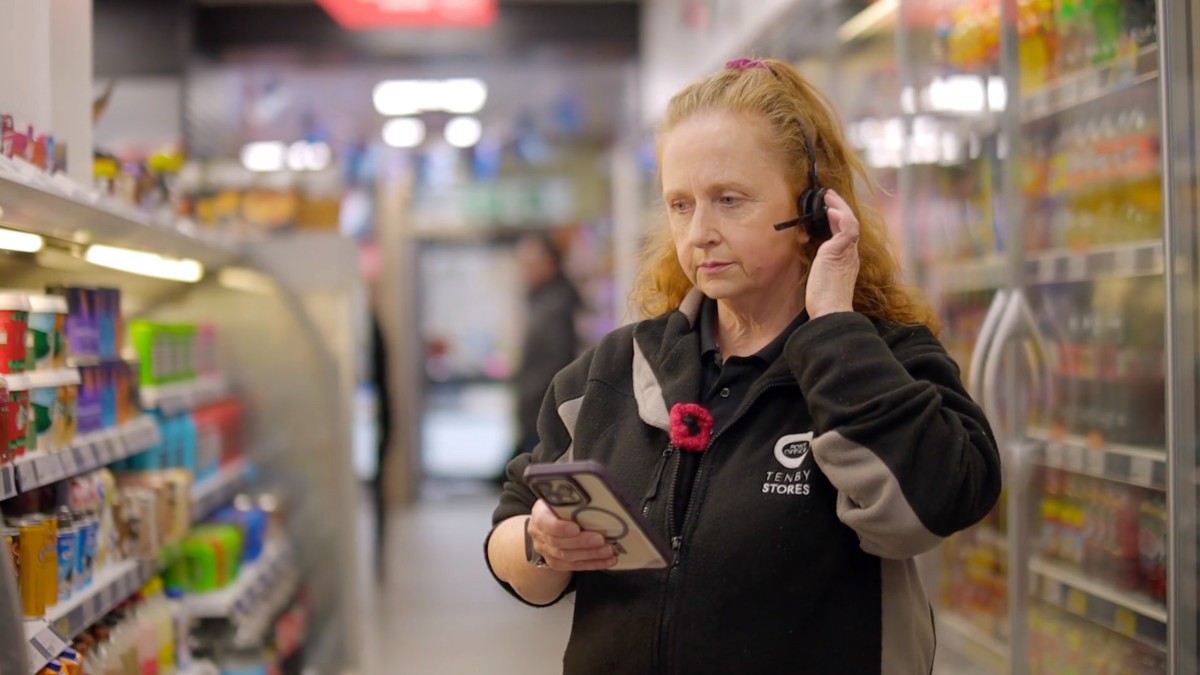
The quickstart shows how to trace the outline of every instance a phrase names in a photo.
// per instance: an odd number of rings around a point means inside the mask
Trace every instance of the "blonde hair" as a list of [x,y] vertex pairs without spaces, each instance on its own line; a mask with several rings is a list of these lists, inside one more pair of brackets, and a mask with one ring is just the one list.
[[[777,60],[764,60],[759,67],[724,69],[686,87],[671,99],[659,131],[661,159],[661,139],[681,122],[701,112],[720,111],[766,118],[774,135],[773,142],[789,170],[788,181],[793,185],[797,198],[808,188],[810,161],[804,135],[813,144],[819,185],[836,191],[849,205],[860,222],[860,239],[858,247],[860,266],[853,298],[854,309],[861,314],[907,324],[923,324],[937,331],[938,319],[919,291],[900,283],[900,265],[893,252],[881,215],[859,196],[858,184],[873,192],[875,186],[865,166],[849,146],[828,100],[790,65]],[[642,264],[630,298],[645,317],[655,317],[677,310],[692,286],[679,263],[669,227],[657,227],[644,248]],[[815,256],[819,241],[796,247],[806,272]]]

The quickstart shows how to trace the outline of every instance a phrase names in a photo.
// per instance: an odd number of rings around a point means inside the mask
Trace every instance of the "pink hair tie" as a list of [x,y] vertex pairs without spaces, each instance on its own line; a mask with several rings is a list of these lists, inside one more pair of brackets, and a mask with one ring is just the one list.
[[768,69],[768,65],[764,61],[745,57],[728,61],[725,65],[726,69],[737,70],[760,69]]

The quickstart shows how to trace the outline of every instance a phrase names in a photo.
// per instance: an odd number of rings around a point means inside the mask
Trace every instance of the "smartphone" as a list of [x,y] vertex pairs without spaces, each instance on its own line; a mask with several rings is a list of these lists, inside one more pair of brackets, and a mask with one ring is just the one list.
[[617,553],[617,563],[611,570],[664,569],[672,558],[671,549],[662,538],[628,502],[622,497],[604,466],[592,461],[575,462],[538,464],[527,465],[524,475],[525,482],[560,518],[574,521],[584,530],[602,533]]

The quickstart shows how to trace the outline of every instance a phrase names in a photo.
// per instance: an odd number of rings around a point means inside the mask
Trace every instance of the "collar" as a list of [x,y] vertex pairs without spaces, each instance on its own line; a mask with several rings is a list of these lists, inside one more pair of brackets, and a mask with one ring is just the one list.
[[[694,402],[701,384],[701,331],[697,330],[697,323],[707,297],[694,287],[685,298],[678,311],[665,316],[639,322],[634,328],[633,343],[633,387],[640,418],[649,425],[669,431],[670,427],[669,409],[674,405],[683,402]],[[767,375],[788,370],[788,366],[781,357],[787,340],[796,328],[807,320],[807,312],[802,312],[782,334],[758,354],[769,359]]]

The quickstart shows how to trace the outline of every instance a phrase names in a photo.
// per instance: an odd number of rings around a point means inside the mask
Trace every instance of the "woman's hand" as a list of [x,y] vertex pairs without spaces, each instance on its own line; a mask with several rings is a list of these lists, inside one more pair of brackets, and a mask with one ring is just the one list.
[[612,546],[607,544],[603,535],[595,532],[584,531],[573,521],[560,519],[543,500],[538,499],[533,508],[528,528],[534,550],[542,556],[549,568],[560,571],[587,571],[608,569],[617,563],[617,556]]
[[859,239],[859,223],[847,203],[831,189],[824,195],[832,237],[820,246],[808,276],[806,291],[806,308],[811,319],[837,312],[853,311],[853,295],[859,268],[857,244]]

